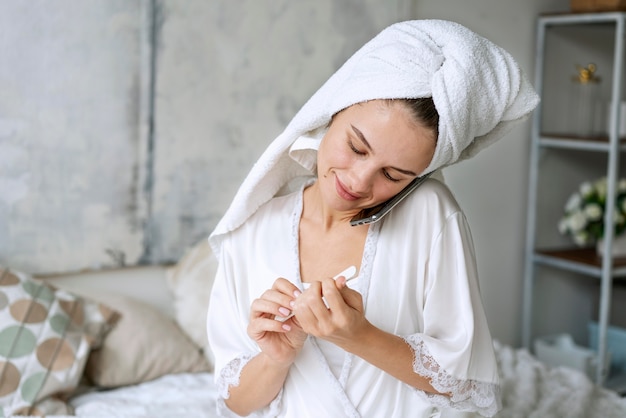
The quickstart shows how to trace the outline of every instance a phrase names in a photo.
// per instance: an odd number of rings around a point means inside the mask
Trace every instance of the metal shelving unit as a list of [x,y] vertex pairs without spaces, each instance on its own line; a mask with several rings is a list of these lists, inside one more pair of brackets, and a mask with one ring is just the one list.
[[[615,190],[618,181],[620,153],[626,150],[626,142],[619,137],[620,117],[620,103],[623,99],[624,44],[626,13],[609,13],[549,15],[539,17],[537,23],[535,86],[541,97],[546,97],[547,91],[544,84],[546,75],[546,43],[552,29],[567,26],[582,29],[591,25],[613,28],[614,40],[611,74],[607,77],[611,90],[609,113],[608,136],[581,137],[571,133],[550,133],[542,132],[544,113],[541,102],[534,114],[530,160],[525,261],[523,317],[523,345],[530,350],[533,337],[533,315],[535,299],[534,294],[537,266],[546,266],[599,279],[598,346],[598,365],[607,365],[607,328],[609,324],[611,298],[614,278],[626,277],[626,260],[598,256],[594,249],[564,248],[538,249],[538,219],[543,214],[538,211],[538,188],[541,181],[541,154],[547,150],[554,152],[572,150],[606,155],[606,173],[608,190]],[[605,224],[612,224],[615,201],[615,193],[607,193]],[[604,243],[604,254],[611,254],[614,239],[612,228],[608,228]],[[608,367],[598,367],[596,378],[597,384],[607,384]]]

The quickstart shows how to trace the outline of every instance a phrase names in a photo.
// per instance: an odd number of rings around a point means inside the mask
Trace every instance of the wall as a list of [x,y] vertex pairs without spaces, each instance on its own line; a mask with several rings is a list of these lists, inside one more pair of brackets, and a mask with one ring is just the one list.
[[207,237],[226,207],[243,177],[262,151],[310,95],[355,50],[385,26],[408,15],[408,1],[335,1],[297,2],[144,0],[131,2],[120,0],[61,0],[56,2],[7,0],[0,3],[0,154],[0,264],[35,273],[48,273],[139,264],[165,263],[177,260],[186,248]]
[[145,120],[145,75],[142,66],[146,27],[145,2],[128,2],[124,0],[97,0],[86,2],[73,0],[24,2],[12,0],[0,3],[0,164],[0,264],[31,271],[62,271],[120,263],[122,255],[131,262],[142,255],[143,223],[146,218],[145,199],[138,184],[143,169],[137,157],[145,138],[139,134]]

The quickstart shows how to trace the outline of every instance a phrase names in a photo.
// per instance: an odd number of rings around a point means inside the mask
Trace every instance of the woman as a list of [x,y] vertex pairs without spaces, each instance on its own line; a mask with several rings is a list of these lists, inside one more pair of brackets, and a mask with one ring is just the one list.
[[[443,21],[411,21],[390,26],[351,57],[306,104],[255,165],[210,240],[219,263],[208,315],[209,339],[216,358],[216,381],[220,391],[219,410],[221,414],[298,417],[380,416],[409,417],[495,415],[499,406],[498,372],[491,339],[481,302],[472,242],[465,216],[443,182],[430,178],[378,223],[352,226],[350,220],[365,209],[379,205],[400,192],[416,177],[428,175],[471,155],[504,134],[514,122],[524,119],[537,104],[537,97],[513,59],[502,49],[455,23]],[[349,266],[356,266],[358,278],[347,283],[348,277],[332,278]]]

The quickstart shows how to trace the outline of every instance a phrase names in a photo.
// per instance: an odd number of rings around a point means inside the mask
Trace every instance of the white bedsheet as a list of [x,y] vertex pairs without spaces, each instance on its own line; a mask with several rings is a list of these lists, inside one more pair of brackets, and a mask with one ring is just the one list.
[[[526,351],[495,343],[495,349],[500,369],[502,383],[503,407],[497,418],[626,418],[626,399],[611,391],[595,385],[581,372],[563,368],[550,368],[533,357]],[[108,391],[87,393],[74,398],[69,402],[76,408],[76,416],[94,418],[177,418],[181,417],[208,418],[216,417],[215,399],[216,393],[212,373],[170,375],[138,385]]]
[[216,392],[212,374],[205,373],[187,374],[167,375],[155,380],[137,385],[106,391],[87,393],[74,398],[69,402],[75,407],[75,416],[94,418],[104,417],[109,418],[177,418],[181,417],[208,418],[216,417]]
[[501,418],[626,418],[626,398],[620,397],[617,393],[596,385],[582,372],[562,367],[552,368],[539,361],[523,349],[516,349],[495,342],[495,346],[501,379],[503,408],[496,417]]

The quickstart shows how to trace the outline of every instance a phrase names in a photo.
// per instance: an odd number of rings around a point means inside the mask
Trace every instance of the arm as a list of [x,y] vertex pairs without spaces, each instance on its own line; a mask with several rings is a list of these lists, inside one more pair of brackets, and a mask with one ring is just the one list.
[[230,410],[238,414],[244,416],[248,415],[252,412],[270,404],[272,400],[276,398],[280,391],[288,373],[290,364],[283,364],[277,363],[261,352],[247,363],[241,372],[240,381],[238,386],[231,385],[229,388],[229,398],[224,401]]
[[415,353],[402,337],[391,334],[379,329],[368,322],[366,322],[361,330],[357,331],[352,338],[336,343],[343,349],[358,356],[373,365],[393,376],[397,379],[419,390],[430,393],[441,394],[432,386],[429,378],[414,372],[413,366],[415,358]]
[[306,340],[306,335],[293,319],[282,322],[275,319],[276,316],[287,316],[290,312],[289,307],[299,293],[298,289],[289,281],[279,278],[270,289],[252,303],[251,308],[250,321],[247,332],[250,338],[258,344],[261,352],[249,361],[242,369],[238,385],[229,385],[229,397],[225,401],[226,405],[233,411],[240,415],[246,415],[270,404],[280,391],[287,376],[290,367]]
[[[403,338],[384,331],[371,324],[364,316],[361,295],[357,292],[346,287],[344,278],[340,278],[336,281],[329,279],[314,283],[298,300],[294,309],[300,324],[307,333],[332,342],[343,349],[362,358],[371,364],[409,385],[429,393],[440,393],[432,387],[428,378],[414,372],[413,366],[415,358],[414,351]],[[321,299],[322,293],[328,302],[330,309],[326,308]]]
[[277,279],[265,290],[256,290],[258,298],[253,301],[249,293],[250,288],[246,279],[251,273],[247,266],[237,257],[241,255],[240,245],[236,245],[237,251],[232,250],[230,240],[224,240],[218,259],[219,263],[211,295],[207,317],[207,332],[210,344],[215,357],[215,381],[218,392],[217,407],[226,416],[230,410],[243,415],[267,406],[267,412],[279,407],[281,401],[275,397],[281,393],[281,389],[290,366],[306,336],[301,330],[293,324],[293,319],[282,323],[274,319],[276,315],[285,316],[284,309],[290,308],[290,302],[295,298],[294,291],[298,290],[296,286],[284,279]]
[[[430,403],[437,406],[454,408],[459,410],[477,412],[485,416],[494,416],[500,407],[499,394],[499,384],[468,379],[458,379],[446,372],[431,355],[422,334],[415,334],[404,338],[388,334],[370,325],[372,329],[364,335],[364,340],[348,342],[343,348],[367,361],[403,382],[424,393]],[[406,367],[408,358],[410,362],[411,366]],[[405,349],[409,352],[407,358]]]

